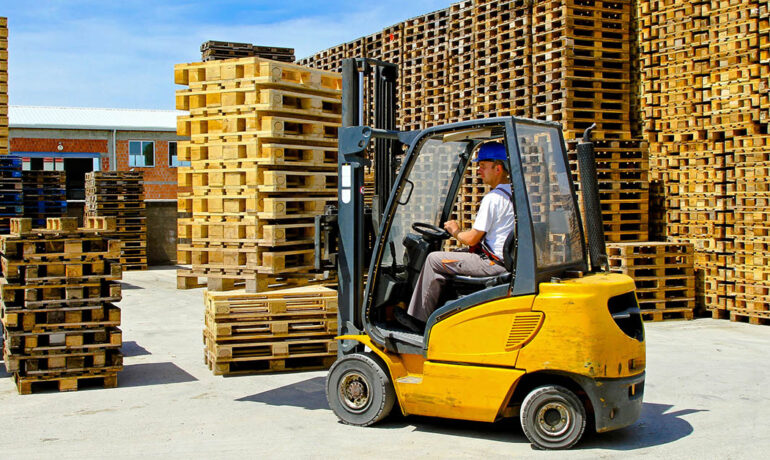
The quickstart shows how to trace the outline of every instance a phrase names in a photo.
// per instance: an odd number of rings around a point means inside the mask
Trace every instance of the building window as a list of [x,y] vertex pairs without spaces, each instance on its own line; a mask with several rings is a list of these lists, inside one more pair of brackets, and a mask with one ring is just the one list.
[[168,143],[169,157],[169,167],[191,166],[189,161],[179,161],[177,154],[177,141],[171,141]]
[[129,141],[129,167],[150,167],[154,166],[154,141]]

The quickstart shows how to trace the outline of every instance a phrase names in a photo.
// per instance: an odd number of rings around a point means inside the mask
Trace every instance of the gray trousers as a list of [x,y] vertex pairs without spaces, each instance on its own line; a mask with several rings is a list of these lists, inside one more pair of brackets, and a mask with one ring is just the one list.
[[442,287],[447,280],[446,275],[484,276],[492,276],[504,273],[506,269],[479,255],[466,252],[432,252],[427,257],[416,284],[407,312],[412,316],[425,323],[431,314],[436,308]]

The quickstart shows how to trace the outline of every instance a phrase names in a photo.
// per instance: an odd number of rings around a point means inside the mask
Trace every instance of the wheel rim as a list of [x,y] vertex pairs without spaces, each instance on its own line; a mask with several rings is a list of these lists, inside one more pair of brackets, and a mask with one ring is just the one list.
[[358,372],[352,371],[345,374],[340,381],[339,388],[339,397],[341,401],[348,410],[352,412],[362,412],[366,410],[370,403],[371,397],[370,388],[365,376]]
[[541,432],[551,438],[556,437],[560,437],[566,434],[569,430],[572,424],[572,415],[570,409],[564,403],[558,402],[548,402],[540,407],[536,415],[536,425]]

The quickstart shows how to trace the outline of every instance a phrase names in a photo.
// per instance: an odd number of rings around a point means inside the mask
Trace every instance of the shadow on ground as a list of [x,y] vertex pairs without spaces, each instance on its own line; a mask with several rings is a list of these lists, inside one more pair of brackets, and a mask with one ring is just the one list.
[[[650,403],[644,403],[639,421],[630,427],[607,433],[594,433],[588,430],[577,449],[595,449],[627,451],[666,444],[679,440],[693,433],[693,426],[682,417],[703,410],[689,409],[674,410],[674,405]],[[493,424],[467,421],[415,416],[402,417],[396,407],[391,415],[384,421],[376,425],[376,429],[400,429],[411,426],[416,431],[454,436],[469,437],[503,442],[522,443],[529,442],[523,433],[518,418],[506,419]],[[330,410],[325,393],[325,377],[316,377],[307,380],[238,399],[237,401],[259,402],[275,406],[290,406],[304,408],[310,410]]]
[[691,424],[682,417],[691,414],[706,411],[698,409],[685,409],[675,410],[675,406],[667,404],[644,403],[640,419],[633,425],[627,428],[611,432],[598,434],[591,434],[586,436],[580,446],[582,448],[590,448],[620,450],[631,450],[667,444],[689,436],[694,430]]
[[120,283],[122,291],[123,290],[136,290],[145,289],[142,287],[138,286],[128,283],[121,281]]
[[166,384],[183,383],[197,381],[195,377],[188,373],[171,362],[165,362],[161,363],[148,363],[125,365],[123,370],[118,375],[120,387],[131,387]]
[[133,341],[129,341],[127,342],[123,342],[121,350],[124,357],[130,357],[151,355],[151,353],[144,348]]
[[291,406],[298,407],[310,410],[329,409],[325,393],[325,377],[316,377],[304,381],[259,393],[236,400],[238,401],[259,402],[274,406]]

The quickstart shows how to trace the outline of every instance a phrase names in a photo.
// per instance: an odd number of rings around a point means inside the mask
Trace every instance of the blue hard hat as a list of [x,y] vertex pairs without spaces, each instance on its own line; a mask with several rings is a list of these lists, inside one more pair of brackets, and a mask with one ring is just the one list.
[[474,163],[480,161],[490,161],[499,160],[505,162],[507,161],[506,147],[503,144],[495,142],[482,144],[479,150],[477,156],[473,161]]

